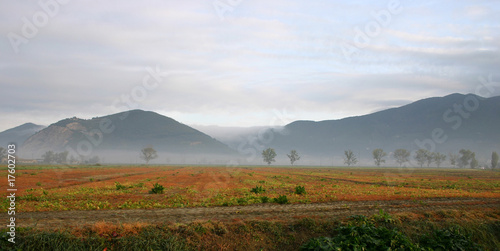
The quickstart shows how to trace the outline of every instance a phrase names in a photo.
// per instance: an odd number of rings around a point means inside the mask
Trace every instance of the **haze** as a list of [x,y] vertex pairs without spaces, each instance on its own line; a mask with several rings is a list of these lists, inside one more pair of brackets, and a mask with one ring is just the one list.
[[[28,122],[46,125],[68,117],[90,118],[137,108],[154,111],[190,125],[249,126],[271,126],[284,125],[295,120],[325,120],[364,114],[406,104],[426,97],[447,95],[451,93],[473,93],[485,78],[498,82],[500,31],[499,19],[500,3],[496,1],[352,1],[345,3],[322,1],[232,1],[233,7],[223,0],[211,1],[44,1],[46,5],[33,1],[2,1],[0,5],[0,30],[4,38],[0,40],[0,103],[1,131]],[[499,95],[498,87],[490,96]]]

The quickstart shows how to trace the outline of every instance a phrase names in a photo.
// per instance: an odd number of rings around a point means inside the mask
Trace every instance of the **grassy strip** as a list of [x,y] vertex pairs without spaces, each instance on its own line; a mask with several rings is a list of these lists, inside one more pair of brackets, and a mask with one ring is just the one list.
[[8,237],[4,229],[0,234],[0,250],[298,250],[314,238],[321,240],[338,238],[342,232],[349,228],[358,232],[368,230],[373,232],[382,229],[387,233],[397,233],[397,236],[403,236],[416,247],[420,248],[445,243],[463,243],[468,241],[485,250],[497,250],[500,245],[500,209],[489,209],[488,210],[463,212],[455,210],[439,211],[420,213],[402,213],[391,215],[381,212],[370,217],[358,216],[336,220],[303,218],[285,222],[281,221],[256,220],[242,221],[238,220],[226,223],[215,221],[196,221],[189,224],[160,224],[156,225],[136,224],[115,225],[103,222],[81,228],[52,231],[41,231],[33,229],[18,229],[15,247],[6,242]]

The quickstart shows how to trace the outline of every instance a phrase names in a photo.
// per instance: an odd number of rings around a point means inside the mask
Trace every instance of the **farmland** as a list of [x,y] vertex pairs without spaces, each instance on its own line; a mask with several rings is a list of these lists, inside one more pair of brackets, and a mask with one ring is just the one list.
[[[290,203],[316,203],[342,201],[407,200],[416,200],[428,198],[500,198],[500,173],[493,171],[457,169],[450,170],[426,169],[385,169],[363,168],[280,168],[254,167],[230,168],[222,167],[162,166],[142,167],[127,166],[74,168],[61,166],[48,168],[38,167],[18,171],[18,186],[19,212],[81,210],[177,208],[245,205],[262,203],[262,196],[272,199],[284,194]],[[162,194],[153,194],[149,193],[155,183],[165,187]],[[295,189],[298,185],[305,188],[305,194],[296,194]],[[2,211],[6,211],[8,201],[3,198]],[[250,192],[255,186],[264,189],[258,193]],[[6,191],[6,184],[2,183],[1,191]],[[2,170],[2,175],[6,180],[7,172]]]
[[[99,237],[113,235],[110,241],[123,240],[151,226],[163,227],[169,233],[181,238],[191,247],[211,249],[218,245],[227,245],[228,249],[238,249],[228,236],[243,238],[236,229],[234,233],[229,230],[241,225],[256,224],[301,224],[310,220],[317,229],[318,225],[341,221],[352,215],[370,215],[390,213],[398,223],[416,236],[420,232],[411,225],[425,224],[419,227],[429,230],[437,226],[448,226],[452,222],[474,228],[481,225],[494,227],[482,230],[494,235],[499,235],[500,172],[489,170],[451,169],[375,168],[260,167],[170,166],[27,166],[17,170],[16,174],[18,225],[27,229],[28,235],[51,229],[72,229],[69,236],[79,236],[86,231]],[[299,234],[295,229],[290,234],[284,230],[281,237],[266,231],[260,232],[258,244],[273,250],[269,243],[291,247],[302,245],[307,238],[314,237],[309,227],[303,228],[302,239],[290,239],[292,235]],[[216,234],[211,247],[203,241],[209,233]],[[1,212],[7,214],[8,200],[2,199]],[[495,238],[484,234],[483,241],[494,241],[487,245],[496,245]],[[219,227],[231,233],[222,239],[219,235]],[[250,244],[256,233],[252,233],[250,239],[245,241],[240,248]],[[186,236],[185,228],[195,228],[193,235]],[[163,188],[157,193],[152,193],[154,186]],[[2,169],[2,179],[7,179],[7,171]],[[7,185],[2,182],[1,191],[7,191]],[[197,233],[201,225],[207,232]],[[263,243],[266,238],[279,238]]]

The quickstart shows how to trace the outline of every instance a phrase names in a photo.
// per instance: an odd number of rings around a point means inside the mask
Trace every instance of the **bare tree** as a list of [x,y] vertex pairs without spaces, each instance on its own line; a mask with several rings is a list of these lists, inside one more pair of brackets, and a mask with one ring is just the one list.
[[378,166],[380,166],[381,163],[385,163],[385,161],[384,157],[387,156],[387,153],[384,152],[383,149],[377,148],[379,149],[376,149],[372,152],[375,164]]
[[349,149],[344,152],[345,157],[344,158],[344,163],[348,165],[349,166],[356,164],[358,162],[357,158],[353,152],[353,151]]
[[146,161],[146,165],[148,165],[151,160],[156,158],[158,157],[157,152],[153,147],[146,147],[141,150],[141,159],[145,160]]
[[410,153],[408,150],[404,149],[398,149],[394,151],[394,156],[396,159],[396,161],[399,165],[400,166],[406,162],[408,162],[409,161]]
[[288,158],[289,158],[292,165],[294,165],[295,162],[299,160],[300,160],[300,156],[298,154],[296,150],[291,150],[290,154],[287,154]]

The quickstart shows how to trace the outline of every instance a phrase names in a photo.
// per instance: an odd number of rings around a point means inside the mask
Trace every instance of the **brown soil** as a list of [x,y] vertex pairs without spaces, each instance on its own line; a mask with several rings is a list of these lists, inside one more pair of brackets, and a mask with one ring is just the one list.
[[311,204],[293,204],[281,205],[268,203],[244,206],[199,208],[180,208],[137,210],[115,210],[81,211],[30,212],[18,212],[17,217],[18,227],[35,227],[39,229],[51,229],[81,226],[106,221],[114,224],[127,223],[136,223],[141,222],[155,224],[164,222],[179,223],[187,223],[197,220],[207,220],[230,221],[238,219],[267,219],[286,220],[305,217],[327,218],[334,217],[344,217],[352,215],[373,215],[381,209],[389,213],[406,212],[428,212],[444,210],[480,210],[486,208],[500,208],[500,198],[434,198],[432,199],[380,201],[345,201]]

